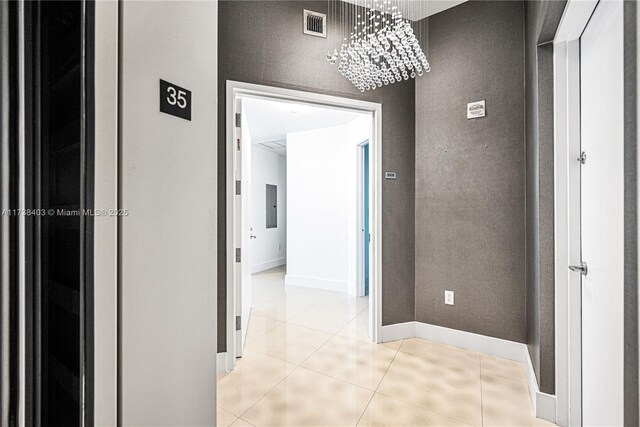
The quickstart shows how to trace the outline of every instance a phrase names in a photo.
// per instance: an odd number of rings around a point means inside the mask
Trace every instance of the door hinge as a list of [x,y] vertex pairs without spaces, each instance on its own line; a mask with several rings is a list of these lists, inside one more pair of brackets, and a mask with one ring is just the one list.
[[237,195],[241,195],[241,180],[236,180],[235,194]]
[[581,163],[582,165],[586,164],[587,156],[586,157],[586,152],[582,151],[579,158],[577,158],[577,161]]
[[241,113],[236,113],[235,116],[235,126],[237,127],[241,127]]
[[236,326],[236,331],[242,330],[241,329],[241,316],[236,316],[236,323],[235,328]]
[[241,262],[241,248],[236,248],[236,262],[239,263]]

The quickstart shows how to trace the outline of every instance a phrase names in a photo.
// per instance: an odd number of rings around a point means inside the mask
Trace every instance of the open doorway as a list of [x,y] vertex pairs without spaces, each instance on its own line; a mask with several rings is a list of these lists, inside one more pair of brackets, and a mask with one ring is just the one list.
[[293,331],[306,336],[311,335],[323,342],[336,335],[358,335],[360,339],[378,341],[380,328],[379,293],[375,289],[380,273],[379,251],[380,183],[374,171],[380,170],[380,109],[378,104],[232,82],[228,82],[228,173],[230,185],[228,189],[228,247],[230,264],[228,268],[228,342],[227,370],[233,369],[236,357],[241,357],[247,348],[262,346],[262,351],[284,358],[305,356],[305,350],[295,349],[299,354],[291,355],[291,346],[277,344],[277,339],[262,343],[252,332],[281,327],[290,336]]
[[358,207],[357,211],[358,215],[358,228],[360,231],[358,238],[358,263],[357,267],[359,272],[358,277],[357,296],[369,296],[369,275],[370,253],[370,188],[369,175],[370,171],[369,164],[369,140],[364,140],[358,147]]

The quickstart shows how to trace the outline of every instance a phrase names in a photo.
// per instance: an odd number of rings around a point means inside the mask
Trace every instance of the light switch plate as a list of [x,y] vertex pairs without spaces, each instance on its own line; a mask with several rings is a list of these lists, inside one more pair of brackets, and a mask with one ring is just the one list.
[[445,290],[445,304],[448,305],[454,305],[454,291],[449,291]]

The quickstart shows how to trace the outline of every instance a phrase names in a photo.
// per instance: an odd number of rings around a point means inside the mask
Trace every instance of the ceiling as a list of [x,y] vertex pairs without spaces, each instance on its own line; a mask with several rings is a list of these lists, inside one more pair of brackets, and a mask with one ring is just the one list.
[[286,152],[286,134],[296,132],[345,125],[367,113],[313,105],[255,98],[243,98],[243,108],[251,135],[252,144],[271,150],[283,156]]
[[[402,0],[400,7],[404,16],[413,21],[416,21],[438,13],[465,2],[466,0]],[[348,3],[355,4],[362,6],[371,3],[371,0],[342,0]],[[408,4],[407,10],[402,10],[402,4]]]

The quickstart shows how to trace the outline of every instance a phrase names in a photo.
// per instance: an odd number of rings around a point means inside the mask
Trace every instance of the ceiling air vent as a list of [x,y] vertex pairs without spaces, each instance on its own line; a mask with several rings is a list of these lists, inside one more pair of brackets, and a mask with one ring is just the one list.
[[303,19],[303,30],[304,34],[320,37],[326,38],[326,16],[327,15],[307,10],[304,10]]
[[259,142],[258,144],[266,148],[271,149],[283,149],[287,147],[279,141],[269,141],[267,142]]

